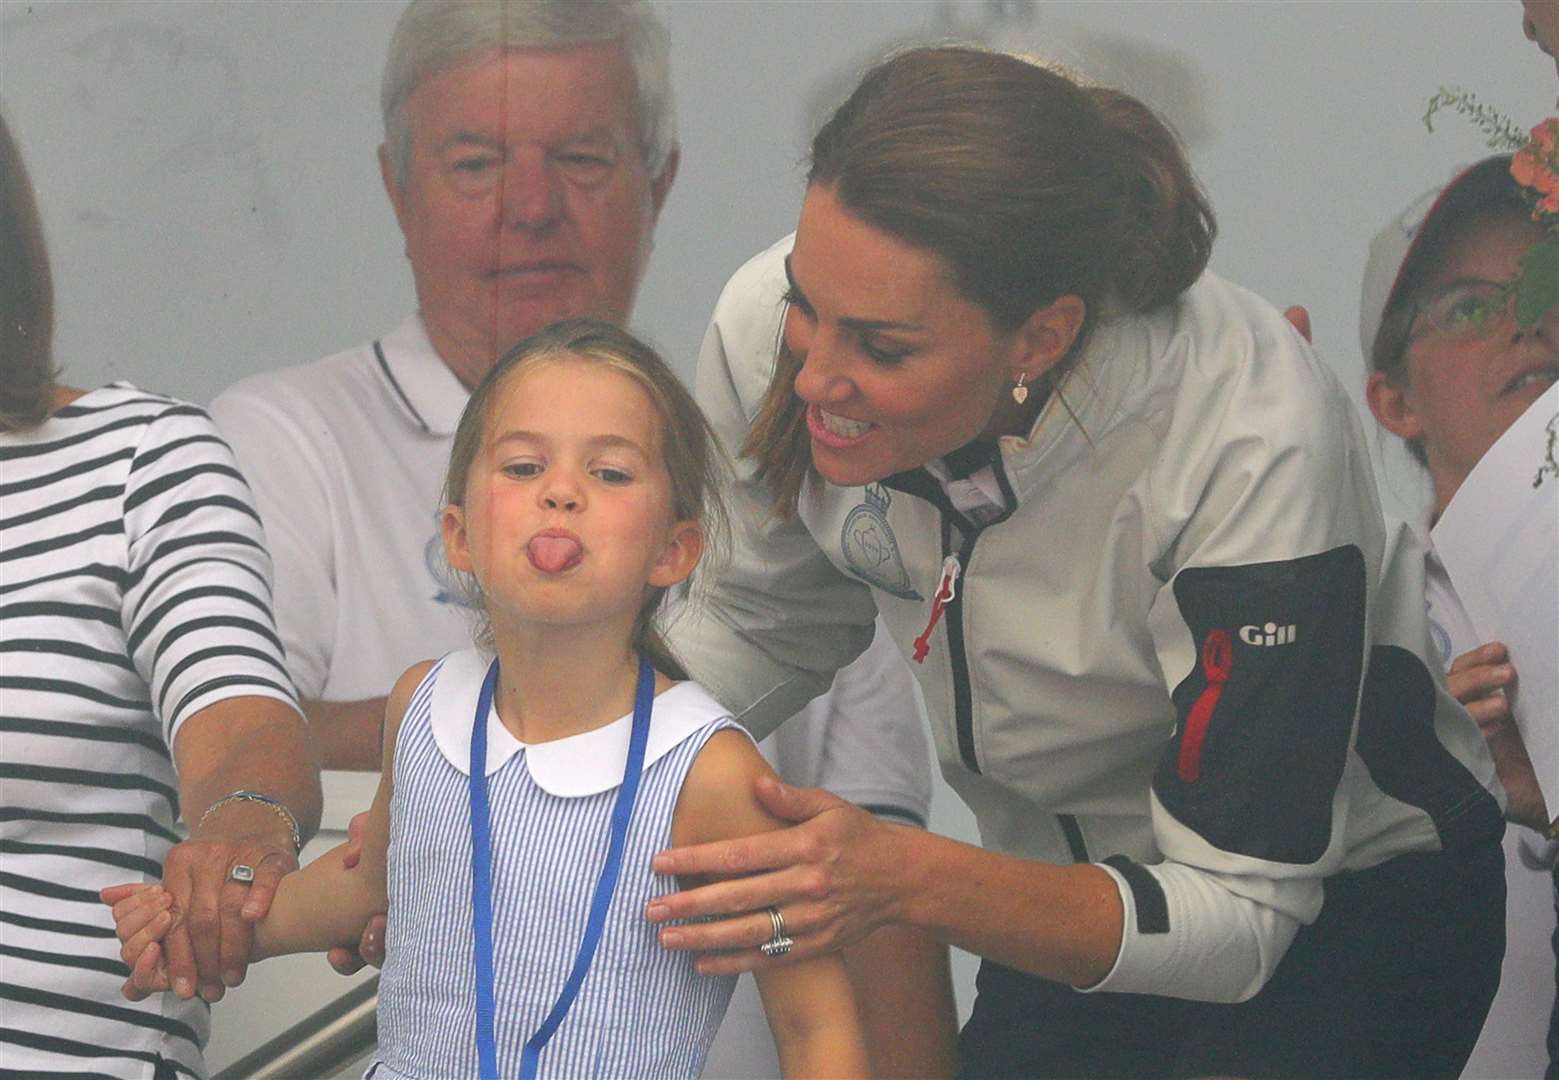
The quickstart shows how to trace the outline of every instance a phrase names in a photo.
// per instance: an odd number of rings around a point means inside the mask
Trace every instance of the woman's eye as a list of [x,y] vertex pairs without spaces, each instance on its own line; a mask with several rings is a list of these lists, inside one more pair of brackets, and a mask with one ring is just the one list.
[[792,285],[786,291],[783,297],[783,302],[807,318],[813,318],[813,312],[805,297]]
[[885,343],[868,338],[863,338],[861,344],[862,350],[873,362],[884,365],[893,365],[900,362],[914,350],[902,345]]

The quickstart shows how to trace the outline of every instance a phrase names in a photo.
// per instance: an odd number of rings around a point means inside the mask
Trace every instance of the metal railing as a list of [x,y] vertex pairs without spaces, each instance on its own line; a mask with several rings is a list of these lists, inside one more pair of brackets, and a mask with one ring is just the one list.
[[329,1077],[372,1049],[377,1041],[376,1009],[379,978],[375,976],[356,986],[315,1013],[263,1044],[217,1074],[212,1080],[272,1080]]

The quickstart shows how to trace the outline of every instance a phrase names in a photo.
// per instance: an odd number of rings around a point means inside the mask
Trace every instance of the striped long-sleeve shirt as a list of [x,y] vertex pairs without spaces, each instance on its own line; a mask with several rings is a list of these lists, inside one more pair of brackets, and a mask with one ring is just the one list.
[[99,888],[127,880],[160,878],[163,858],[178,839],[178,783],[170,749],[184,720],[223,699],[246,694],[294,700],[270,610],[270,563],[248,490],[228,450],[202,409],[118,383],[87,393],[29,433],[0,435],[0,1070],[74,1072],[121,1077],[199,1075],[209,1016],[206,1006],[164,994],[133,1005],[118,994],[125,975],[109,910],[96,898]]

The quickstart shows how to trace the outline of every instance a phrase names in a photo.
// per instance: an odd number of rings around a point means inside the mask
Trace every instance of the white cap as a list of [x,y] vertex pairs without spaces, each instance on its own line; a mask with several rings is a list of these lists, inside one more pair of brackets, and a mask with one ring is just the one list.
[[1370,370],[1375,341],[1386,313],[1409,275],[1408,268],[1427,237],[1440,234],[1459,223],[1464,217],[1489,205],[1496,193],[1503,194],[1516,183],[1509,173],[1510,155],[1495,155],[1459,170],[1446,184],[1423,193],[1371,240],[1363,278],[1360,308],[1360,339],[1366,370]]

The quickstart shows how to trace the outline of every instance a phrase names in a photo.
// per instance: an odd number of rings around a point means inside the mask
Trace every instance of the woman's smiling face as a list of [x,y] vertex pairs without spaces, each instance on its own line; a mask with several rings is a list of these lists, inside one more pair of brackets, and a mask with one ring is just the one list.
[[813,465],[829,483],[857,486],[927,463],[979,437],[1004,433],[1001,421],[1008,409],[1010,387],[1019,370],[1032,377],[1037,373],[1022,330],[1000,333],[984,308],[960,296],[942,257],[908,244],[853,215],[827,186],[814,185],[807,192],[787,270],[791,287],[783,343],[801,364],[794,391],[806,404]]

